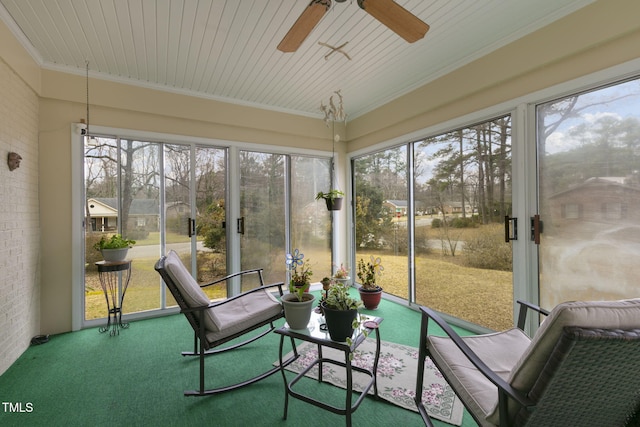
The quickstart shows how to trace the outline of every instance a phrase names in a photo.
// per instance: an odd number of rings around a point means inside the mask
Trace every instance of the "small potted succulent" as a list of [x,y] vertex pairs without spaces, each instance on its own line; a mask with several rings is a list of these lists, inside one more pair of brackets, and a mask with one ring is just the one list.
[[384,269],[381,263],[381,257],[375,258],[372,255],[369,262],[365,263],[362,257],[358,262],[357,275],[361,285],[358,289],[365,308],[372,310],[376,310],[381,300],[382,292],[382,287],[378,285],[376,281],[377,277],[381,275]]
[[333,189],[327,192],[318,192],[315,199],[317,200],[324,199],[326,203],[327,209],[331,211],[336,210],[341,210],[344,194],[341,190]]
[[302,329],[306,328],[309,322],[315,298],[309,291],[312,272],[308,261],[304,260],[304,255],[296,248],[293,253],[286,255],[286,265],[291,274],[289,285],[289,293],[282,296],[281,300],[285,313],[285,317],[290,328],[293,329]]
[[333,279],[337,282],[343,283],[344,284],[348,284],[350,279],[349,272],[349,268],[345,267],[343,263],[341,263],[339,267],[337,267],[335,272],[333,276]]
[[105,261],[110,262],[120,262],[125,260],[129,249],[137,242],[134,240],[123,238],[121,234],[115,234],[109,237],[103,235],[99,241],[93,246],[96,250],[100,251]]

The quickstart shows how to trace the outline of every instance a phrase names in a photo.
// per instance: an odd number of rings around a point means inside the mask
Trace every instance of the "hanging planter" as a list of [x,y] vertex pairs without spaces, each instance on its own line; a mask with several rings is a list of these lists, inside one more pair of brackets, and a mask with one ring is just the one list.
[[343,198],[344,194],[341,190],[334,189],[327,192],[319,192],[316,196],[316,200],[324,199],[326,203],[327,208],[329,211],[333,211],[340,210],[342,207]]
[[341,210],[342,206],[343,198],[336,198],[334,199],[326,199],[326,205],[328,210],[331,211],[336,211]]

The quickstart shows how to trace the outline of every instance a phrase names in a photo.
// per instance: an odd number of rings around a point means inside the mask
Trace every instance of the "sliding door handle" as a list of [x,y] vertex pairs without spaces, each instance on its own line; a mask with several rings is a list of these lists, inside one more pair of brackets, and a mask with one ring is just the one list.
[[[505,242],[508,243],[512,240],[517,240],[517,218],[510,218],[508,215],[504,217],[505,224],[504,222],[505,230]],[[510,232],[510,222],[512,222],[513,223],[512,232]]]
[[188,218],[188,237],[190,237],[190,238],[196,234],[195,221],[196,220],[192,218]]
[[244,234],[244,217],[241,217],[237,219],[237,233],[242,234]]
[[540,220],[540,216],[537,214],[532,217],[531,218],[531,240],[535,242],[534,243],[539,245],[540,243],[540,234],[542,233],[543,229],[543,221]]

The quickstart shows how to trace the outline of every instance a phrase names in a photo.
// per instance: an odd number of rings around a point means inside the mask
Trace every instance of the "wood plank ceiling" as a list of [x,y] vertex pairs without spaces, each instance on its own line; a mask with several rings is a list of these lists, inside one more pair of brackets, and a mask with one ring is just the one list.
[[[354,118],[589,4],[593,0],[396,0],[399,4],[431,26],[424,39],[409,44],[361,9],[354,0],[334,4],[295,53],[283,53],[275,48],[308,4],[306,0],[0,0],[0,16],[42,67],[83,75],[88,61],[91,76],[137,85],[313,117],[322,117],[319,107],[338,89],[342,90],[346,114]],[[318,43],[344,47],[344,55]]]

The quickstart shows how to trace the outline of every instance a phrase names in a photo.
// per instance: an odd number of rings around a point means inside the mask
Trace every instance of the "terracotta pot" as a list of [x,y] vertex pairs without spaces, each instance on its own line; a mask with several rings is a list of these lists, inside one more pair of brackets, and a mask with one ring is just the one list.
[[332,341],[345,342],[347,338],[351,337],[354,330],[352,324],[358,313],[358,310],[338,310],[326,307],[323,302],[322,306],[328,331]]
[[378,289],[374,290],[367,290],[360,287],[359,292],[365,308],[369,310],[373,310],[377,309],[379,304],[381,300],[382,292],[382,288],[378,287]]
[[303,285],[293,284],[293,286],[297,289],[298,289],[302,287],[305,288],[302,290],[306,293],[309,292],[310,287],[310,283],[307,283]]

